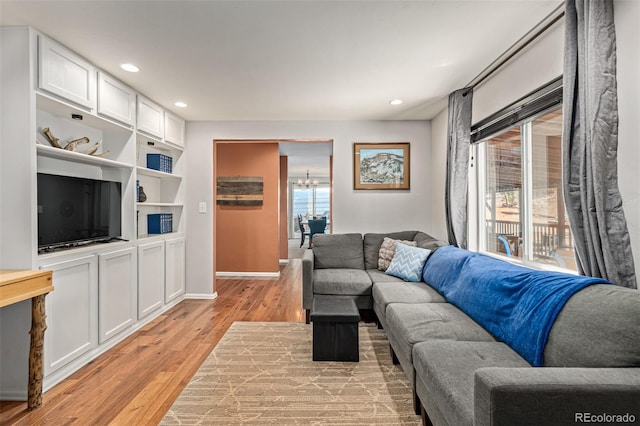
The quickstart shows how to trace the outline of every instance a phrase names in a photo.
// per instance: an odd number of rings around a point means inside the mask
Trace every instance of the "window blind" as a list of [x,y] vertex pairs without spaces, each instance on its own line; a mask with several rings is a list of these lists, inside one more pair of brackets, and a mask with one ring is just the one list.
[[471,143],[476,143],[486,139],[491,136],[516,125],[527,119],[562,103],[563,90],[562,81],[562,75],[549,83],[533,91],[504,108],[499,111],[472,125],[471,132]]

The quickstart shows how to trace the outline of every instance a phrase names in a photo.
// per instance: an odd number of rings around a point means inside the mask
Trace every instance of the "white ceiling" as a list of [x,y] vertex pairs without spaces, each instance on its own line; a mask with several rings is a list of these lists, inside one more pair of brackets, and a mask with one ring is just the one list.
[[[445,106],[448,93],[467,84],[498,56],[560,4],[561,0],[371,1],[242,1],[116,1],[0,1],[0,24],[5,25],[30,25],[62,43],[147,96],[188,120],[385,120],[430,119]],[[123,62],[133,62],[142,69],[138,74],[126,73],[118,67]],[[189,104],[182,110],[172,105],[179,99]],[[401,106],[390,106],[388,101],[397,98],[404,100]]]
[[280,155],[287,155],[288,175],[295,178],[306,177],[306,172],[309,172],[311,179],[316,178],[328,178],[330,174],[329,159],[333,151],[333,147],[331,142],[302,142],[284,141],[279,143],[279,149]]
[[[165,107],[188,120],[429,120],[445,107],[447,94],[467,84],[504,51],[560,4],[561,0],[511,0],[335,1],[204,0],[196,1],[138,0],[12,1],[0,0],[0,25],[29,25],[57,40]],[[303,176],[308,169],[312,177],[328,177],[332,143],[282,142],[280,151],[289,157],[290,176]],[[142,69],[137,75],[120,70],[121,63],[134,63]],[[403,99],[403,104],[394,107],[388,103],[393,99]],[[189,106],[183,109],[173,106],[179,99]]]

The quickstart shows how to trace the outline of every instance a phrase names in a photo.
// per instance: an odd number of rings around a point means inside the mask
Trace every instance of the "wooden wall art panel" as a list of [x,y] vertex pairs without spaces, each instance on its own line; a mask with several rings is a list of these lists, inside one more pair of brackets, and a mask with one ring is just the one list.
[[263,177],[250,177],[237,176],[233,177],[217,177],[217,190],[216,201],[218,205],[241,206],[261,206],[263,203]]

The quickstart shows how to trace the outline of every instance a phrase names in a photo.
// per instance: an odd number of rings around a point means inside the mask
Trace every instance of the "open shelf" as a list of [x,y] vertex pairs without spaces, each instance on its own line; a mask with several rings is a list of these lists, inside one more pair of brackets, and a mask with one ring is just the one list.
[[132,165],[100,157],[85,154],[38,144],[36,146],[37,154],[41,156],[58,159],[79,163],[97,166],[105,168],[122,169],[133,169]]
[[66,102],[49,96],[37,91],[36,101],[37,99],[36,107],[40,110],[46,111],[55,116],[65,119],[72,120],[72,114],[80,114],[83,118],[79,122],[86,126],[107,131],[112,131],[116,130],[133,132],[133,129],[129,126],[124,125],[104,117],[100,117],[90,112]]
[[154,136],[151,136],[144,133],[137,132],[136,137],[138,144],[143,145],[148,145],[149,141],[153,144],[149,146],[151,146],[153,150],[159,151],[172,152],[182,152],[184,148],[180,146],[173,143],[161,140]]
[[169,173],[161,172],[156,170],[138,166],[136,169],[138,174],[152,177],[161,178],[166,178],[181,179],[182,177],[178,175]]
[[167,237],[174,238],[183,237],[184,233],[176,231],[171,232],[159,234],[146,234],[138,235],[138,240],[143,240],[147,241],[151,239],[157,239],[161,240],[163,239],[167,239]]
[[165,207],[182,208],[184,204],[178,203],[171,203],[151,202],[140,202],[136,204],[139,207]]

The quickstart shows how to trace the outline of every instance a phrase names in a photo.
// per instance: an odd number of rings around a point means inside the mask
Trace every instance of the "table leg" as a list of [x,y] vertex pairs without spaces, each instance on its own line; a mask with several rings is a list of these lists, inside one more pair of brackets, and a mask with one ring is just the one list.
[[46,329],[45,298],[46,295],[40,295],[32,298],[32,322],[30,334],[29,371],[28,394],[28,410],[36,409],[42,405],[42,390],[44,333]]

